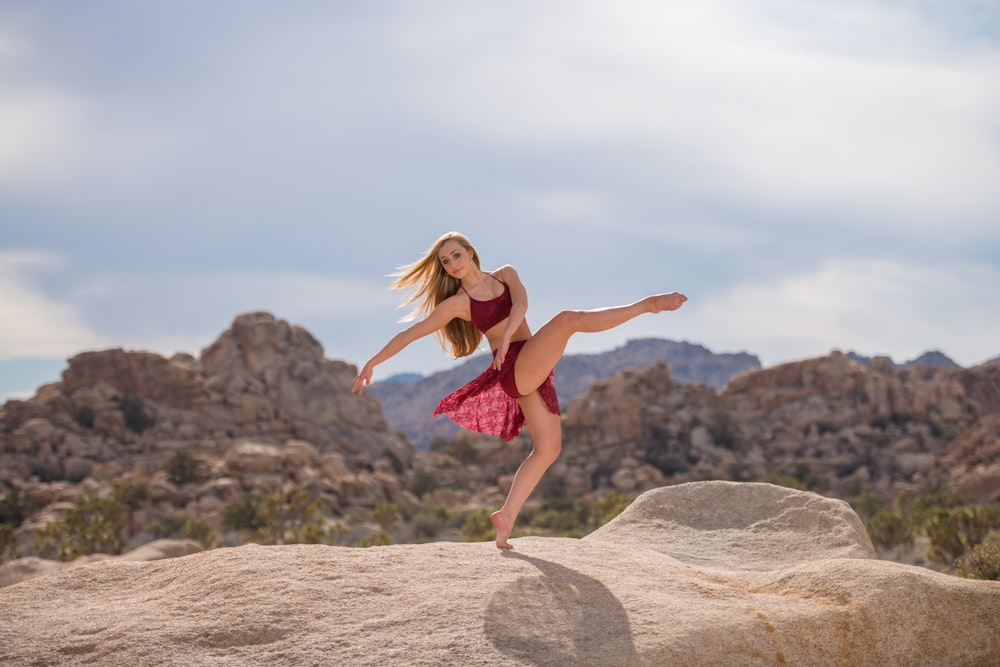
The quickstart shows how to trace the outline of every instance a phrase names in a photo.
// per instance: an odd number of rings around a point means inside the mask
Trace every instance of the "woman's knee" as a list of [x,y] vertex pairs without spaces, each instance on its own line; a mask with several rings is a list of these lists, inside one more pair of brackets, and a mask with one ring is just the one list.
[[536,439],[532,451],[532,455],[542,460],[549,466],[557,460],[561,452],[561,438],[557,435],[554,437]]
[[579,330],[583,313],[578,310],[563,310],[556,314],[552,319],[558,326],[572,332]]

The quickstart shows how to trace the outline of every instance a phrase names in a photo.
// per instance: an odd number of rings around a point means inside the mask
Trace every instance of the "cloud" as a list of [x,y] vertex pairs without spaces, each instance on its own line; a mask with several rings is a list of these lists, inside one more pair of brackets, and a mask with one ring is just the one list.
[[1000,330],[1000,301],[994,287],[1000,283],[1000,270],[993,266],[972,264],[919,266],[872,258],[841,258],[825,260],[815,270],[764,282],[739,284],[703,304],[692,298],[676,321],[690,339],[717,349],[744,350],[758,354],[766,365],[823,355],[832,350],[855,351],[865,355],[890,354],[898,362],[909,360],[930,349],[940,349],[962,365],[973,365],[1000,355],[995,331]]
[[84,349],[106,346],[107,339],[86,325],[76,307],[67,302],[46,294],[31,280],[31,274],[39,272],[58,272],[68,268],[60,256],[41,251],[0,251],[0,320],[4,323],[0,331],[0,360],[21,357],[67,357]]
[[[605,3],[583,3],[538,9],[529,21],[517,13],[459,12],[448,21],[430,25],[431,16],[415,16],[395,45],[406,53],[414,102],[424,115],[488,141],[527,151],[570,152],[571,158],[586,165],[591,157],[628,173],[661,172],[665,177],[660,186],[675,196],[731,199],[777,211],[834,211],[863,228],[874,223],[909,232],[932,232],[943,217],[951,221],[953,233],[974,236],[989,232],[1000,200],[1000,156],[997,151],[995,118],[1000,117],[1000,54],[995,44],[976,53],[949,41],[933,19],[903,5],[823,5],[821,9],[803,10],[796,4],[715,2],[677,5],[652,2],[628,9]],[[616,157],[627,146],[630,163]]]
[[399,298],[383,288],[336,276],[270,269],[220,269],[177,272],[147,272],[118,277],[93,279],[75,295],[104,330],[115,332],[115,345],[169,355],[179,351],[196,355],[228,327],[233,317],[247,312],[266,311],[293,324],[303,326],[319,338],[330,337],[340,340],[371,337],[364,334],[366,321],[376,315],[391,314]]

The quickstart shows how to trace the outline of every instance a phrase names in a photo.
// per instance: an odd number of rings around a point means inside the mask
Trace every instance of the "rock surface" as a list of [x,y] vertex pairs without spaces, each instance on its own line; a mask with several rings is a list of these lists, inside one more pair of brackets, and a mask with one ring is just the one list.
[[618,518],[584,539],[516,538],[514,553],[499,552],[490,543],[438,543],[358,549],[311,545],[229,548],[153,562],[102,561],[45,576],[0,590],[0,663],[13,665],[128,664],[205,665],[371,664],[586,665],[915,665],[983,666],[1000,664],[1000,583],[964,580],[918,568],[871,559],[873,549],[860,523],[844,502],[769,485],[707,482],[653,490],[642,495]]
[[191,540],[158,539],[145,544],[125,554],[114,556],[107,554],[94,554],[80,557],[70,562],[55,561],[34,557],[22,558],[0,565],[0,587],[9,586],[38,577],[104,560],[149,561],[180,557],[202,551],[202,546]]

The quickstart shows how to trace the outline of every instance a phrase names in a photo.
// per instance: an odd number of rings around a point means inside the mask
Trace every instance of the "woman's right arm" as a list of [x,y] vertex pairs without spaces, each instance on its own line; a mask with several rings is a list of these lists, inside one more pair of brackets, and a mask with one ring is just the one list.
[[[461,297],[456,295],[442,302],[424,319],[399,332],[378,352],[366,363],[357,376],[351,393],[363,394],[363,387],[371,384],[374,367],[396,355],[411,343],[442,328],[453,319],[463,315],[463,305]],[[465,306],[465,319],[469,319],[468,307]]]

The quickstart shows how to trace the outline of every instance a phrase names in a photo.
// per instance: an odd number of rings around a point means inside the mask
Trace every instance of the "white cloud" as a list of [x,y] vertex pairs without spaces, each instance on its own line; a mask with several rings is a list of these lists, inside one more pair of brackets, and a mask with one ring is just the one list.
[[1000,344],[995,333],[1000,329],[1000,299],[995,290],[1000,281],[1000,270],[986,265],[916,266],[876,259],[842,258],[827,260],[810,272],[763,283],[739,285],[703,304],[692,298],[678,317],[675,325],[689,339],[717,350],[744,350],[758,354],[766,365],[824,355],[835,349],[868,355],[887,354],[900,363],[931,349],[940,349],[961,365],[973,365],[1000,355]]
[[[83,203],[105,205],[109,196],[119,201],[137,197],[158,186],[157,182],[167,168],[175,165],[178,149],[178,134],[165,116],[158,117],[130,105],[124,97],[104,97],[98,92],[29,75],[38,58],[40,45],[32,45],[0,28],[0,71],[9,75],[0,77],[0,189],[41,198],[48,204],[74,210]],[[51,197],[54,191],[59,191],[59,198]]]
[[106,346],[107,340],[85,324],[75,306],[47,295],[31,281],[29,274],[35,271],[58,271],[64,268],[63,260],[59,256],[39,251],[1,251],[0,256],[0,321],[4,322],[0,330],[0,359],[23,357],[67,357],[84,349]]
[[[719,2],[668,4],[652,2],[629,6],[589,3],[534,9],[530,21],[516,13],[466,13],[434,26],[414,15],[399,43],[415,70],[411,94],[428,116],[523,149],[571,149],[578,154],[583,146],[628,146],[644,168],[686,172],[701,195],[722,194],[771,207],[864,213],[863,225],[878,223],[912,231],[915,223],[928,229],[947,216],[956,234],[987,233],[1000,202],[1000,161],[995,130],[1000,111],[1000,51],[962,54],[940,38],[927,47],[928,35],[936,35],[934,22],[904,7],[826,5],[808,12],[787,3],[741,3]],[[871,46],[865,47],[857,36],[860,25]]]

